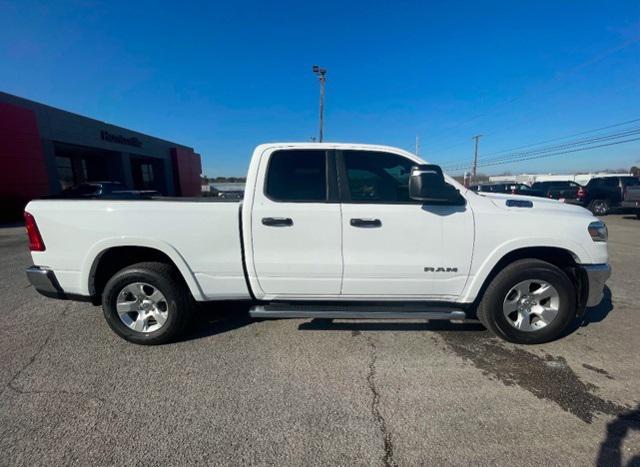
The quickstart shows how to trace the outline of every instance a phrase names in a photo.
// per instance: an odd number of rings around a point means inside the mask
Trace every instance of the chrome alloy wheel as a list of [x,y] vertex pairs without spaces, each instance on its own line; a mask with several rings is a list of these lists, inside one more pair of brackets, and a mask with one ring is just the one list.
[[533,279],[520,282],[510,289],[503,302],[503,313],[509,323],[515,328],[521,331],[530,332],[539,330],[545,327],[555,319],[558,313],[560,302],[560,297],[557,289],[547,282],[542,280]]
[[168,304],[165,297],[161,291],[155,287],[147,283],[141,282],[136,282],[127,285],[119,292],[116,302],[116,308],[119,318],[127,327],[138,332],[149,333],[160,329],[165,323],[168,317]]
[[606,201],[604,200],[595,200],[597,201],[593,201],[592,209],[595,214],[601,216],[607,214],[608,210],[608,206]]

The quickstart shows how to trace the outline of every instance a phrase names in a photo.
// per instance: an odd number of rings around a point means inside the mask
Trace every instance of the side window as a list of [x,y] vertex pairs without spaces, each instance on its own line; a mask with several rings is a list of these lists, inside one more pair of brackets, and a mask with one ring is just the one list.
[[327,198],[327,183],[326,152],[319,150],[281,150],[273,153],[269,161],[265,192],[268,197],[276,201],[307,202],[324,202]]
[[344,151],[343,154],[350,199],[356,202],[387,203],[413,203],[409,195],[408,186],[411,169],[416,163],[401,156],[383,152],[361,151]]

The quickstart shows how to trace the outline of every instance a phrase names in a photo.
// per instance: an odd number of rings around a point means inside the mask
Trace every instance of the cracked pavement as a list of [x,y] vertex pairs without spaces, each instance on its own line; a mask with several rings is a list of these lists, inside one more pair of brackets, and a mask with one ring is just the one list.
[[611,294],[600,307],[588,311],[588,323],[561,340],[541,346],[520,347],[498,341],[476,324],[291,320],[253,321],[245,317],[246,305],[214,306],[200,312],[189,336],[181,342],[161,347],[139,347],[123,341],[110,331],[97,308],[85,303],[57,301],[41,297],[29,286],[23,271],[30,261],[22,228],[0,228],[0,432],[0,465],[67,464],[152,464],[365,465],[468,464],[529,465],[636,465],[640,460],[640,419],[639,298],[640,220],[618,215],[605,218],[610,230],[613,276],[609,283]]

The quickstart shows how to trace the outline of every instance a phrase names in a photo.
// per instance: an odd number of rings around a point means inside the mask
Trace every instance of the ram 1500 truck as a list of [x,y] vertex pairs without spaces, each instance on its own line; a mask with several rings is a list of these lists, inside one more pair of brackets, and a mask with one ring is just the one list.
[[258,146],[253,153],[243,201],[214,198],[130,200],[35,200],[26,205],[25,217],[33,263],[26,272],[35,289],[49,297],[89,300],[102,305],[106,321],[119,336],[139,344],[160,344],[176,338],[187,323],[195,301],[251,300],[250,316],[261,318],[400,319],[455,320],[476,318],[497,335],[514,343],[539,343],[558,338],[586,307],[599,304],[609,274],[606,226],[585,209],[548,199],[504,194],[474,193],[411,153],[387,146],[320,143],[278,143]]

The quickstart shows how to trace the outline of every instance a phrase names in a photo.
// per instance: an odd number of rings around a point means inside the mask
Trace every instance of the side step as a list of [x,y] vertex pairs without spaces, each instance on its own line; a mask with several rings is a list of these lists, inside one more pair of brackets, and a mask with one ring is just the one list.
[[413,319],[436,320],[466,320],[466,313],[462,310],[445,307],[423,305],[383,304],[385,305],[347,304],[326,305],[320,304],[315,305],[282,303],[284,304],[255,305],[249,311],[250,316],[254,318],[298,318],[307,319],[311,318],[330,319]]

